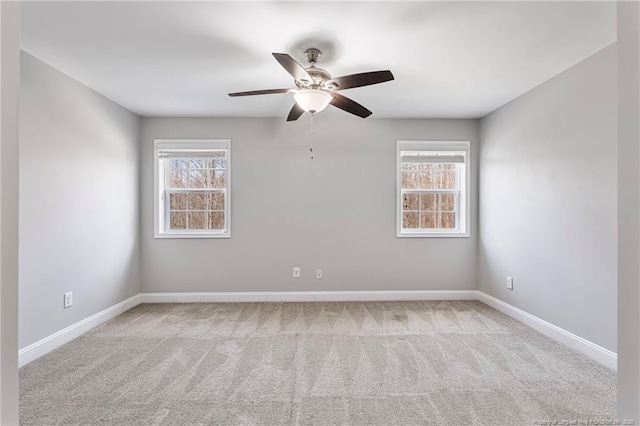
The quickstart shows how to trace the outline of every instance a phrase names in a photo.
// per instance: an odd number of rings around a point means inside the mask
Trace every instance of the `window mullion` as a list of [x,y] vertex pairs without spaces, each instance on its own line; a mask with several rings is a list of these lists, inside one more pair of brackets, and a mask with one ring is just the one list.
[[170,205],[170,194],[166,188],[164,192],[163,190],[164,197],[165,211],[165,229],[170,229],[170,218],[171,214]]
[[440,194],[436,194],[435,198],[436,198],[435,214],[436,218],[436,228],[441,228],[440,220],[441,210],[441,194],[439,193]]
[[422,193],[455,193],[459,191],[458,189],[428,189],[410,188],[412,189],[406,188],[401,189],[401,194]]
[[455,225],[456,230],[460,230],[460,215],[459,211],[460,199],[460,192],[458,192],[455,197],[454,200],[454,205],[455,211],[454,215],[455,219]]

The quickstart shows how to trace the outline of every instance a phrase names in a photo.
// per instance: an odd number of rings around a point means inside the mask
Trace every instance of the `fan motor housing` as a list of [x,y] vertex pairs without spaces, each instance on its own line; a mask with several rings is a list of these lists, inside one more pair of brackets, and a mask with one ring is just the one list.
[[325,70],[320,68],[310,67],[305,69],[310,76],[312,77],[313,81],[311,82],[295,80],[295,83],[298,88],[319,88],[324,87],[326,82],[330,80],[331,78],[330,74]]
[[304,70],[311,76],[313,81],[309,82],[305,81],[295,81],[297,88],[319,88],[324,87],[325,83],[331,79],[331,75],[324,69],[316,67],[315,65],[322,54],[320,50],[315,48],[309,48],[304,52],[310,65]]

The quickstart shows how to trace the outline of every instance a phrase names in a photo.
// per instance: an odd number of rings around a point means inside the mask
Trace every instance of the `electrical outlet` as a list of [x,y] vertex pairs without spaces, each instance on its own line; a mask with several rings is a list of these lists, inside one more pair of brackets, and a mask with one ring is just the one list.
[[64,293],[64,309],[69,308],[72,306],[73,302],[73,296],[72,292],[66,292],[68,293]]
[[322,269],[317,269],[316,273],[316,277],[317,279],[321,279],[323,278],[323,274]]
[[513,290],[513,278],[509,276],[507,276],[507,289],[512,290]]
[[301,271],[300,267],[294,267],[293,270],[293,278],[300,278],[301,275]]

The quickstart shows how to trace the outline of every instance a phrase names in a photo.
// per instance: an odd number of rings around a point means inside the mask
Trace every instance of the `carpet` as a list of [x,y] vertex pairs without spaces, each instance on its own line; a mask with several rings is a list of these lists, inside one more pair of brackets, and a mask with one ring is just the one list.
[[20,417],[23,425],[189,425],[194,424],[241,425],[534,425],[557,420],[598,420],[615,418],[615,372],[477,301],[441,302],[251,303],[142,304],[20,369]]

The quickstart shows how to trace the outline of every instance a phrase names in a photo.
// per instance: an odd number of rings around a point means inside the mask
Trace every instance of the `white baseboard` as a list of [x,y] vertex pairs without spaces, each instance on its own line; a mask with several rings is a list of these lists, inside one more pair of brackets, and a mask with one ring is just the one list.
[[388,301],[411,300],[477,300],[477,294],[475,290],[417,290],[413,291],[293,291],[271,292],[208,292],[140,293],[100,312],[40,340],[24,348],[19,351],[19,367],[25,365],[107,321],[142,303],[192,303],[215,302],[287,302],[340,301]]
[[341,301],[396,301],[437,300],[477,300],[477,290],[400,290],[398,291],[288,291],[266,292],[201,292],[141,293],[141,303],[189,303],[220,302],[292,302]]
[[19,355],[19,367],[23,366],[103,323],[142,303],[196,303],[219,302],[286,302],[355,301],[411,301],[466,300],[478,300],[493,308],[578,351],[612,369],[617,369],[617,354],[596,344],[552,324],[480,291],[472,290],[400,290],[398,291],[291,291],[269,292],[182,292],[160,293],[141,293],[74,324],[20,350]]
[[80,321],[47,337],[24,348],[19,351],[19,368],[29,363],[64,344],[67,343],[101,324],[140,304],[140,293],[121,302]]
[[617,354],[583,338],[550,323],[513,306],[487,294],[478,290],[478,300],[499,311],[527,325],[548,337],[552,338],[569,347],[580,352],[598,362],[617,371]]

